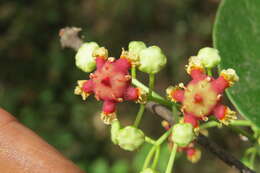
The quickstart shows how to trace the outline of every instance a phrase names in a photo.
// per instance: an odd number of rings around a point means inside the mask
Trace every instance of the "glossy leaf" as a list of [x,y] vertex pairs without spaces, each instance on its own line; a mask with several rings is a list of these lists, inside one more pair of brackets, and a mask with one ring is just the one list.
[[213,40],[214,38],[214,45],[220,52],[222,59],[220,69],[233,68],[236,70],[241,80],[226,92],[228,96],[241,115],[250,120],[260,128],[260,9],[260,0],[223,0],[219,7],[214,29]]

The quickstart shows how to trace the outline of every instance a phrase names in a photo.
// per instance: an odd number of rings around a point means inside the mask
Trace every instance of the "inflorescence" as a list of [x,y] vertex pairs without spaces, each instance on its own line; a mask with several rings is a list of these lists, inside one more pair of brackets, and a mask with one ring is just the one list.
[[[200,149],[195,148],[195,140],[199,130],[200,123],[204,121],[208,121],[210,115],[212,115],[224,125],[229,125],[229,123],[236,119],[236,113],[226,106],[221,103],[224,91],[238,81],[238,77],[234,69],[222,70],[217,78],[213,77],[211,69],[217,66],[221,60],[219,53],[216,49],[207,47],[200,50],[197,56],[190,57],[186,70],[192,79],[186,86],[182,83],[175,86],[168,87],[166,91],[167,98],[161,98],[170,104],[182,114],[177,123],[172,127],[168,122],[163,121],[163,126],[166,130],[165,134],[156,141],[148,137],[137,127],[139,122],[134,125],[121,128],[121,124],[117,118],[116,107],[117,104],[124,101],[133,101],[140,104],[140,110],[137,116],[137,120],[141,119],[144,110],[144,106],[149,99],[153,98],[154,75],[160,71],[165,66],[167,59],[161,49],[157,46],[153,46],[147,47],[142,41],[133,41],[129,43],[128,50],[123,49],[119,59],[108,56],[108,50],[94,42],[89,42],[82,44],[77,53],[75,58],[77,67],[85,72],[89,73],[89,79],[85,80],[78,80],[74,93],[82,96],[83,101],[92,94],[95,96],[96,100],[103,102],[101,118],[105,124],[111,124],[111,139],[114,144],[118,145],[123,149],[130,151],[136,150],[145,142],[151,143],[153,146],[151,150],[151,156],[147,157],[142,173],[147,172],[156,173],[155,169],[148,166],[153,154],[167,137],[172,154],[173,159],[176,151],[185,151],[188,159],[194,163],[198,161],[201,155]],[[149,88],[149,92],[144,90],[142,86],[132,86],[133,79],[136,79],[136,69],[149,74],[150,79]],[[167,171],[172,170],[168,166]]]

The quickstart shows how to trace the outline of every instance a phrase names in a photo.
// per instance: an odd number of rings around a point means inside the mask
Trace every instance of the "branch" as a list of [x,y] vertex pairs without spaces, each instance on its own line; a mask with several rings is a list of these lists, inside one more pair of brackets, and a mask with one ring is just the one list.
[[241,162],[232,155],[231,155],[225,151],[225,150],[221,148],[215,143],[211,141],[205,136],[201,134],[197,137],[197,143],[204,147],[207,151],[209,151],[215,155],[220,159],[230,166],[233,167],[237,168],[241,173],[254,173],[254,171],[247,167]]
[[155,102],[148,102],[146,105],[146,107],[148,110],[156,115],[158,115],[163,119],[170,123],[170,124],[174,124],[172,113],[170,110],[159,104]]
[[[213,142],[207,137],[201,134],[197,137],[197,143],[201,145],[203,147],[208,151],[209,151],[220,159],[228,165],[236,168],[242,173],[254,173],[256,172],[252,170],[244,165],[244,164],[221,148],[215,143]],[[72,27],[67,27],[62,29],[61,29],[59,33],[60,37],[60,41],[63,48],[65,47],[70,48],[71,48],[77,51],[80,46],[83,42],[81,38],[77,35],[81,30],[80,28]],[[171,111],[166,108],[163,106],[154,102],[150,102],[146,104],[146,108],[152,112],[153,113],[159,116],[170,123],[173,124],[174,122]]]

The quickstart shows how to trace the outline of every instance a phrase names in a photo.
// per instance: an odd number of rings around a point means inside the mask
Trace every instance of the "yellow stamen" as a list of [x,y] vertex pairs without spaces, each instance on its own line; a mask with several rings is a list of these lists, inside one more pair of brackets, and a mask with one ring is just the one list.
[[100,57],[106,60],[108,57],[108,51],[105,47],[101,47],[99,48],[95,50],[94,50],[92,55],[94,56],[92,57]]
[[107,114],[103,112],[101,114],[101,119],[104,123],[105,124],[110,125],[113,121],[117,119],[117,116],[115,112]]
[[229,110],[231,109],[227,107],[225,111],[225,115],[223,119],[222,119],[219,121],[225,125],[229,125],[232,121],[237,119],[236,112],[235,112],[231,110]]
[[88,99],[86,98],[91,94],[84,92],[82,88],[84,84],[87,80],[79,80],[77,81],[78,85],[78,86],[75,87],[74,92],[75,95],[81,95],[83,100],[84,100]]
[[138,98],[136,102],[136,103],[145,104],[147,103],[147,98],[148,100],[147,95],[148,94],[141,89],[141,88],[137,88],[138,90]]
[[182,89],[186,88],[185,87],[183,83],[181,83],[175,86],[169,86],[166,90],[167,98],[173,102],[177,103],[176,102],[178,101],[176,100],[171,96],[173,95],[175,91]]
[[239,78],[234,69],[229,69],[225,70],[222,70],[220,74],[220,76],[222,76],[229,84],[229,86],[231,86],[236,82],[240,79]]
[[189,75],[193,69],[200,69],[204,71],[206,69],[204,69],[200,59],[196,56],[191,56],[189,59],[189,63],[190,64],[186,65],[186,70]]

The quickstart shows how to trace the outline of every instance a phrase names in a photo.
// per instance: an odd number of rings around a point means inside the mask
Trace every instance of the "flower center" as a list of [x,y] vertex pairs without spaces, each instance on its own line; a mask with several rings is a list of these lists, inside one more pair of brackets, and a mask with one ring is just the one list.
[[193,82],[189,84],[188,83],[187,89],[185,89],[183,105],[185,109],[185,111],[194,115],[197,117],[202,117],[209,114],[217,103],[217,93],[213,90],[212,85],[210,82],[205,79],[206,80],[201,80],[197,82]]
[[197,103],[202,103],[203,102],[203,98],[200,94],[196,93],[198,94],[195,94],[194,98],[194,102]]
[[101,82],[102,84],[108,87],[112,87],[111,86],[110,78],[108,77],[106,77],[102,79]]

